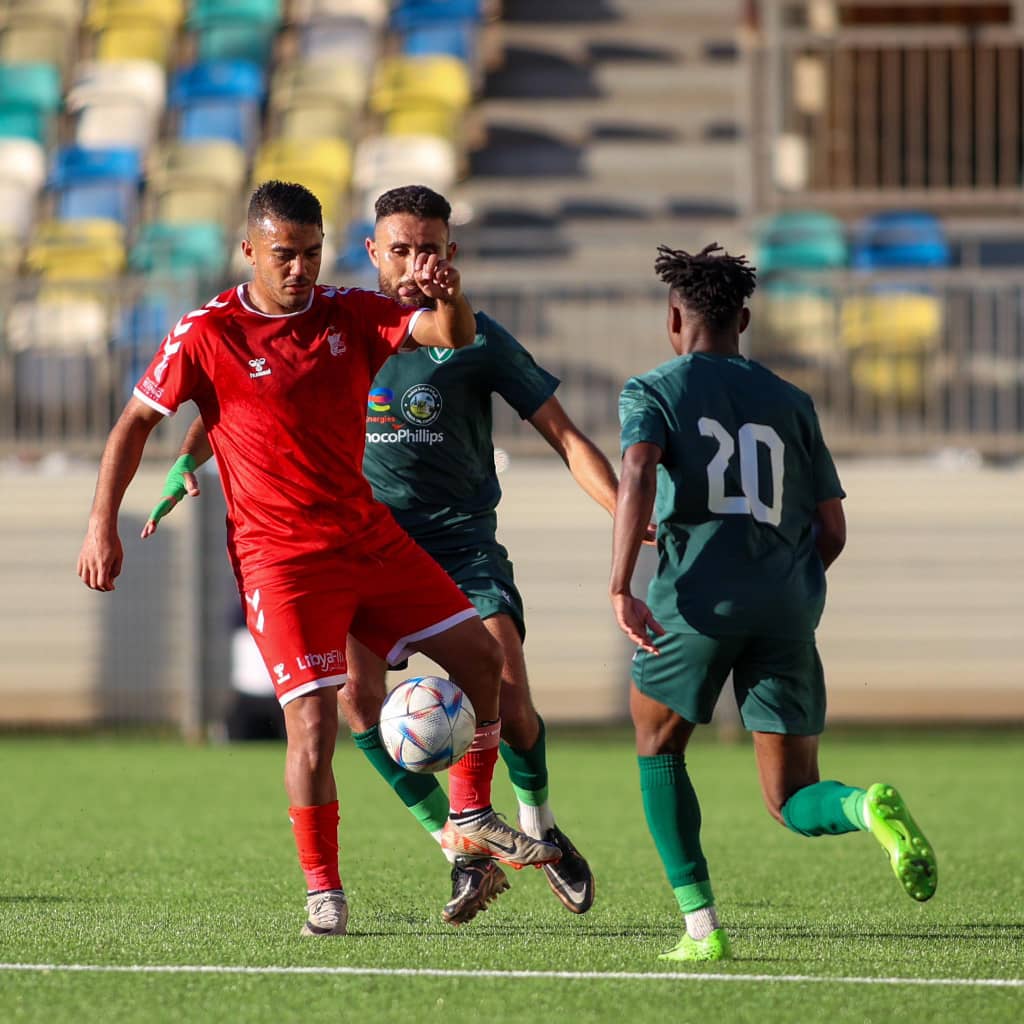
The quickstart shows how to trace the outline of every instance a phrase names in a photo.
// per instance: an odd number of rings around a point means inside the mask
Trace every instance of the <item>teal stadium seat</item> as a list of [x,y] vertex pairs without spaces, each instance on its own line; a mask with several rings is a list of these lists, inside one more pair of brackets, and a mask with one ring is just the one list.
[[757,231],[757,268],[761,278],[776,271],[797,270],[821,270],[846,266],[847,248],[844,227],[840,221],[832,215],[817,211],[794,211],[779,214],[766,220]]
[[130,254],[130,265],[133,270],[150,275],[175,277],[194,276],[200,279],[216,278],[223,270],[226,262],[225,232],[222,224],[209,222],[179,223],[151,222],[142,226],[137,240]]
[[45,146],[49,140],[53,119],[61,104],[61,90],[59,70],[52,64],[0,62],[0,137],[30,138]]
[[197,53],[199,61],[220,60],[246,60],[262,66],[270,62],[274,39],[281,20],[281,6],[278,0],[198,0],[193,5],[188,25],[197,34]]

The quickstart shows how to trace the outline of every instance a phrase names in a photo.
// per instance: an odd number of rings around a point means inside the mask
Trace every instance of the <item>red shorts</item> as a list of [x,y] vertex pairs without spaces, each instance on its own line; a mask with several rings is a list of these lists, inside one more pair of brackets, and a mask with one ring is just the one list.
[[405,659],[415,642],[440,633],[479,613],[440,566],[405,534],[396,532],[395,540],[385,548],[353,558],[324,558],[315,571],[280,575],[244,592],[248,626],[273,681],[281,705],[321,687],[341,685],[347,679],[346,638],[350,634],[392,665]]

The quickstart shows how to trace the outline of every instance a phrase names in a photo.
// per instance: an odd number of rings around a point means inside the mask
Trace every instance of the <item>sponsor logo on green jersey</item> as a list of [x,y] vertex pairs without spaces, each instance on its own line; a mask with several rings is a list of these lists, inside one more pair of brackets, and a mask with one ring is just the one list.
[[440,392],[432,386],[427,384],[418,384],[408,389],[403,396],[401,402],[401,411],[406,420],[415,426],[424,427],[433,424],[441,414],[442,406],[442,398]]

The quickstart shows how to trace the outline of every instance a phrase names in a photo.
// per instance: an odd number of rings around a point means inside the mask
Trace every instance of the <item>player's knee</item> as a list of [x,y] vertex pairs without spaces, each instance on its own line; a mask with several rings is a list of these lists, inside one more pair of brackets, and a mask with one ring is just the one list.
[[330,770],[336,740],[338,720],[336,703],[324,699],[318,692],[306,698],[300,698],[287,705],[285,715],[289,758],[302,764],[304,770],[315,776]]

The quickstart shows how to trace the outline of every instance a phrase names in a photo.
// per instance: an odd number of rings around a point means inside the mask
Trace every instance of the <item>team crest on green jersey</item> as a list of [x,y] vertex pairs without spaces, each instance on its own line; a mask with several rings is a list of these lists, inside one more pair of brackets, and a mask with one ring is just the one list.
[[434,423],[440,415],[442,407],[442,400],[440,392],[431,385],[419,384],[408,389],[403,396],[401,402],[401,410],[406,420],[416,426],[428,426]]
[[448,361],[454,355],[455,349],[451,348],[437,347],[427,347],[426,350],[431,360],[438,364],[442,364]]

